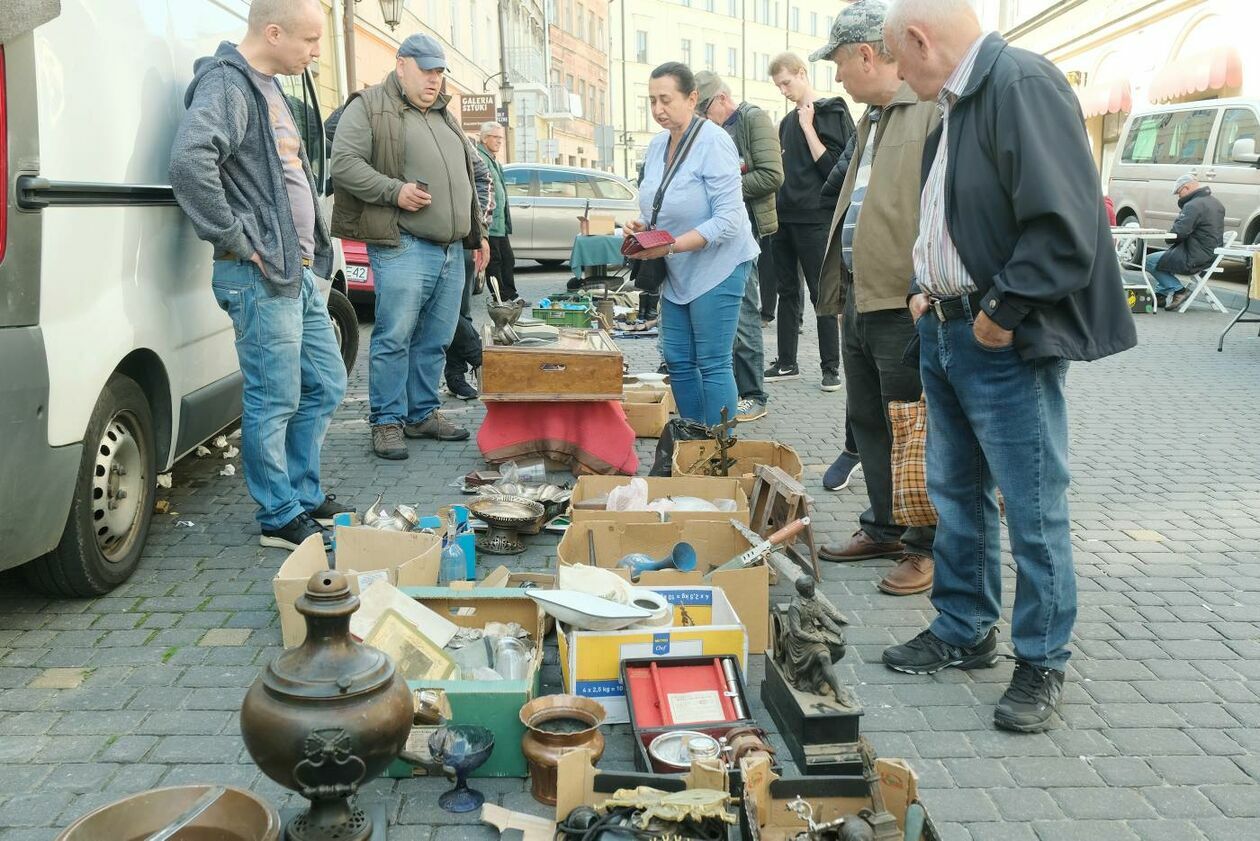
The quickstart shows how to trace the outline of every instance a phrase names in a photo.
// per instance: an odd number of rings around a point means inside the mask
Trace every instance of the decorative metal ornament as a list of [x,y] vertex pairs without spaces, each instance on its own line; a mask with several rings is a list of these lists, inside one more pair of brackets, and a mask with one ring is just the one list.
[[521,497],[505,496],[488,496],[471,502],[468,507],[471,515],[487,524],[488,532],[477,539],[477,549],[489,554],[504,555],[519,554],[524,551],[525,546],[519,535],[536,525],[544,515],[545,509],[541,503]]
[[382,772],[404,747],[411,728],[414,708],[408,687],[386,654],[357,642],[349,633],[349,619],[360,604],[341,572],[328,570],[314,574],[295,607],[305,617],[307,628],[304,644],[281,653],[257,678],[247,694],[241,710],[240,725],[246,746],[257,765],[269,778],[311,800],[310,808],[289,822],[284,838],[288,841],[365,841],[373,836],[373,821],[351,800],[361,786]]

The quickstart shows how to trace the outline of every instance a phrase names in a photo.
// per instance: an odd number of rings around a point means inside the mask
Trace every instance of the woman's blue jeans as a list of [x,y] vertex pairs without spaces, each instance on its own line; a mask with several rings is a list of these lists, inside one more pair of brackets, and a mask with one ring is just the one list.
[[688,304],[675,304],[662,295],[661,308],[663,351],[680,417],[713,425],[721,422],[721,410],[726,407],[729,419],[734,419],[738,398],[732,360],[732,351],[748,274],[751,265],[750,261],[740,265],[721,283]]

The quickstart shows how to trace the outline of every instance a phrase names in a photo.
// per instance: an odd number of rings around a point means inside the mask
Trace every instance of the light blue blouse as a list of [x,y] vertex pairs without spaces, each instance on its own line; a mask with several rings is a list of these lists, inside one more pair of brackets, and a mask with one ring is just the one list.
[[[656,227],[668,231],[676,238],[694,229],[706,239],[708,246],[701,250],[674,254],[665,259],[668,271],[663,290],[664,298],[684,306],[719,285],[741,264],[757,258],[760,252],[743,199],[739,156],[734,142],[724,129],[705,119],[690,152],[666,190]],[[664,173],[669,131],[663,131],[653,137],[648,146],[639,197],[642,223],[650,223],[653,202]]]

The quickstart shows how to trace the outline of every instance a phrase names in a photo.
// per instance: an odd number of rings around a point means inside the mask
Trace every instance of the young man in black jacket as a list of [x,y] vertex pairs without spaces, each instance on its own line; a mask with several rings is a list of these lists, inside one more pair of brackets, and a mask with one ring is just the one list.
[[[819,99],[812,88],[806,63],[797,55],[785,52],[772,60],[769,70],[776,87],[797,107],[779,123],[785,180],[778,194],[779,229],[772,239],[773,265],[778,278],[778,357],[765,372],[767,382],[800,377],[797,356],[802,300],[799,267],[803,272],[812,303],[817,304],[821,265],[836,198],[822,196],[826,181],[849,142],[855,124],[842,97]],[[841,387],[840,374],[839,325],[835,316],[817,316],[823,391],[836,391]]]
[[1097,172],[1078,101],[1062,72],[1043,56],[1009,46],[997,33],[985,35],[968,0],[898,0],[886,16],[885,41],[898,61],[900,74],[922,101],[937,101],[943,118],[924,148],[920,218],[909,304],[921,343],[920,366],[929,415],[926,461],[927,489],[940,515],[935,540],[934,622],[908,643],[888,648],[882,658],[891,669],[914,674],[992,666],[997,660],[996,630],[1001,608],[1001,526],[995,490],[1001,489],[1018,581],[1009,636],[1017,658],[1011,683],[995,708],[995,725],[1022,733],[1048,729],[1061,697],[1077,603],[1067,496],[1069,445],[1065,378],[1069,360],[1091,361],[1131,348],[1137,339],[1114,254]]

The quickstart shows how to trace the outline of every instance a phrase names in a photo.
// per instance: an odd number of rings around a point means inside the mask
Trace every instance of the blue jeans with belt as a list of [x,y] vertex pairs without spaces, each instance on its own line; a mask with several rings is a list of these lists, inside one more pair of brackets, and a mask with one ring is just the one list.
[[263,529],[279,529],[303,511],[313,510],[325,500],[320,484],[320,452],[332,415],[346,391],[346,373],[326,304],[309,269],[303,271],[300,294],[294,298],[272,295],[263,284],[258,267],[250,261],[218,260],[214,262],[212,287],[217,303],[231,317],[243,383],[242,458],[246,484],[259,509],[256,516]]
[[728,418],[734,419],[738,398],[732,363],[732,350],[750,262],[740,265],[721,283],[688,304],[678,305],[662,295],[661,308],[663,351],[680,417],[713,425],[721,422],[721,408],[728,408]]
[[1007,525],[1016,568],[1016,586],[1010,635],[1017,656],[1035,665],[1063,670],[1069,657],[1068,649],[1077,607],[1067,494],[1069,484],[1067,407],[1064,391],[1067,362],[1058,358],[1022,359],[1013,346],[993,349],[978,344],[970,317],[942,321],[930,309],[916,323],[921,342],[920,368],[928,410],[926,458],[927,490],[940,515],[934,543],[935,571],[932,601],[938,612],[930,630],[950,645],[971,646],[983,639],[999,619],[1001,604],[1000,517],[994,490],[1000,487],[1005,501]]
[[375,425],[421,423],[442,404],[438,392],[445,362],[445,356],[458,324],[465,281],[463,243],[438,244],[400,231],[400,246],[367,246],[375,284],[375,321],[370,344],[369,392],[370,424]]

